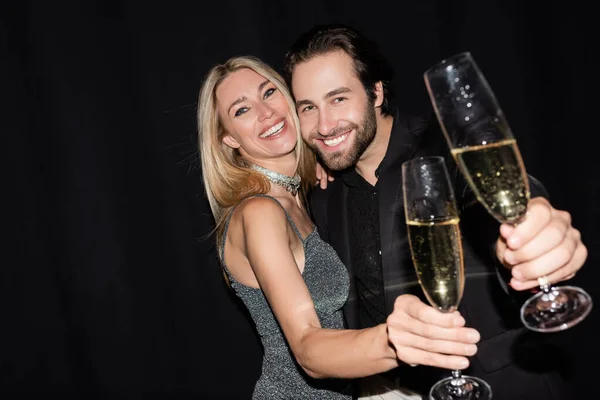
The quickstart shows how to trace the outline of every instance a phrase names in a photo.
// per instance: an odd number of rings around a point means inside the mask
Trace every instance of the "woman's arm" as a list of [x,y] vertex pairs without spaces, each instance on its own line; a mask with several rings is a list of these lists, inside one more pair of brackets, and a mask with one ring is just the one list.
[[282,208],[270,199],[257,198],[246,201],[242,206],[242,222],[245,241],[244,250],[258,282],[276,317],[299,365],[311,376],[317,378],[333,377],[352,378],[366,376],[389,370],[398,365],[395,351],[388,341],[387,329],[385,324],[361,330],[322,329],[313,302],[294,257],[290,246],[288,229],[291,229]]

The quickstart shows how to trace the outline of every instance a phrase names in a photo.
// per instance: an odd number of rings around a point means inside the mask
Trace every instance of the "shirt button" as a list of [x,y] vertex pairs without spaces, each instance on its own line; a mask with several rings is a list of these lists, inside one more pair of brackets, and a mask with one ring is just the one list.
[[382,253],[380,249],[378,253],[379,253],[380,256]]

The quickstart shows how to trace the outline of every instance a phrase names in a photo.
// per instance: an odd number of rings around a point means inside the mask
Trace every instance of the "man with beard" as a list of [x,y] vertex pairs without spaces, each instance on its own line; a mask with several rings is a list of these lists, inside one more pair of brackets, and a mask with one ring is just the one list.
[[[403,162],[416,157],[432,155],[444,156],[454,181],[460,209],[465,261],[466,287],[459,310],[464,320],[457,315],[457,327],[465,323],[480,333],[477,355],[465,360],[465,373],[482,378],[491,385],[495,399],[569,399],[566,386],[558,370],[561,355],[544,341],[549,337],[526,330],[519,320],[519,293],[538,286],[537,277],[546,276],[554,283],[571,278],[587,259],[587,250],[577,230],[572,227],[569,213],[554,209],[547,200],[546,192],[539,182],[530,176],[531,195],[526,222],[515,228],[505,225],[499,226],[475,199],[456,167],[434,116],[418,117],[404,114],[392,107],[390,86],[393,70],[375,44],[352,28],[341,26],[317,26],[299,38],[285,57],[284,70],[295,99],[303,137],[329,169],[340,172],[325,190],[316,188],[311,199],[311,212],[321,236],[334,247],[348,268],[351,278],[350,294],[344,312],[348,328],[364,328],[387,323],[387,330],[405,344],[396,346],[397,357],[403,364],[396,369],[361,382],[360,398],[398,398],[421,399],[436,380],[449,375],[450,371],[429,366],[440,364],[435,344],[453,340],[453,330],[438,326],[428,318],[432,311],[422,295],[412,263],[404,219],[401,168]],[[403,318],[387,318],[395,308],[403,310]]]

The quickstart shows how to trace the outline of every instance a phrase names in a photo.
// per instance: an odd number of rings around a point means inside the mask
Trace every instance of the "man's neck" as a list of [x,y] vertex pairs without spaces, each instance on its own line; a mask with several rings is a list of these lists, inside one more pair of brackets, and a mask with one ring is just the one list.
[[386,153],[390,139],[393,122],[393,116],[383,116],[378,109],[377,112],[377,129],[374,140],[365,151],[360,159],[357,163],[355,169],[367,182],[374,186],[378,180],[375,174],[376,170],[382,161]]

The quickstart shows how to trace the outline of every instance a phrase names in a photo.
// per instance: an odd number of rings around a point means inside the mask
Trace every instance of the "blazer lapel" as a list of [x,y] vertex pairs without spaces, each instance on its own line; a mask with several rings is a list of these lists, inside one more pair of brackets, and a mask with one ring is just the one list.
[[391,141],[387,151],[396,151],[391,162],[387,163],[381,173],[378,180],[379,190],[379,212],[382,271],[385,286],[386,304],[388,314],[392,312],[396,296],[402,293],[409,293],[420,296],[421,292],[413,265],[408,242],[404,211],[401,167],[403,162],[419,155],[417,150],[423,137],[424,125],[422,121],[405,118],[397,114],[394,124]]
[[386,298],[386,306],[388,314],[392,312],[395,300],[395,294],[400,290],[414,286],[415,283],[411,273],[413,269],[409,255],[406,250],[408,247],[404,215],[402,181],[401,177],[390,174],[383,174],[380,178],[379,200],[380,237],[382,272],[384,282]]
[[360,327],[359,320],[357,302],[357,291],[352,266],[352,260],[349,243],[349,235],[347,197],[348,188],[345,184],[336,185],[336,189],[331,188],[332,192],[328,199],[327,209],[328,219],[327,223],[329,234],[330,244],[336,251],[338,255],[347,268],[350,279],[350,285],[348,298],[344,306],[344,314],[348,328],[355,329]]
[[331,188],[332,192],[328,198],[327,211],[327,223],[330,239],[330,243],[334,248],[342,261],[351,273],[351,255],[349,245],[349,235],[347,201],[347,187],[343,184],[338,184],[335,188]]

